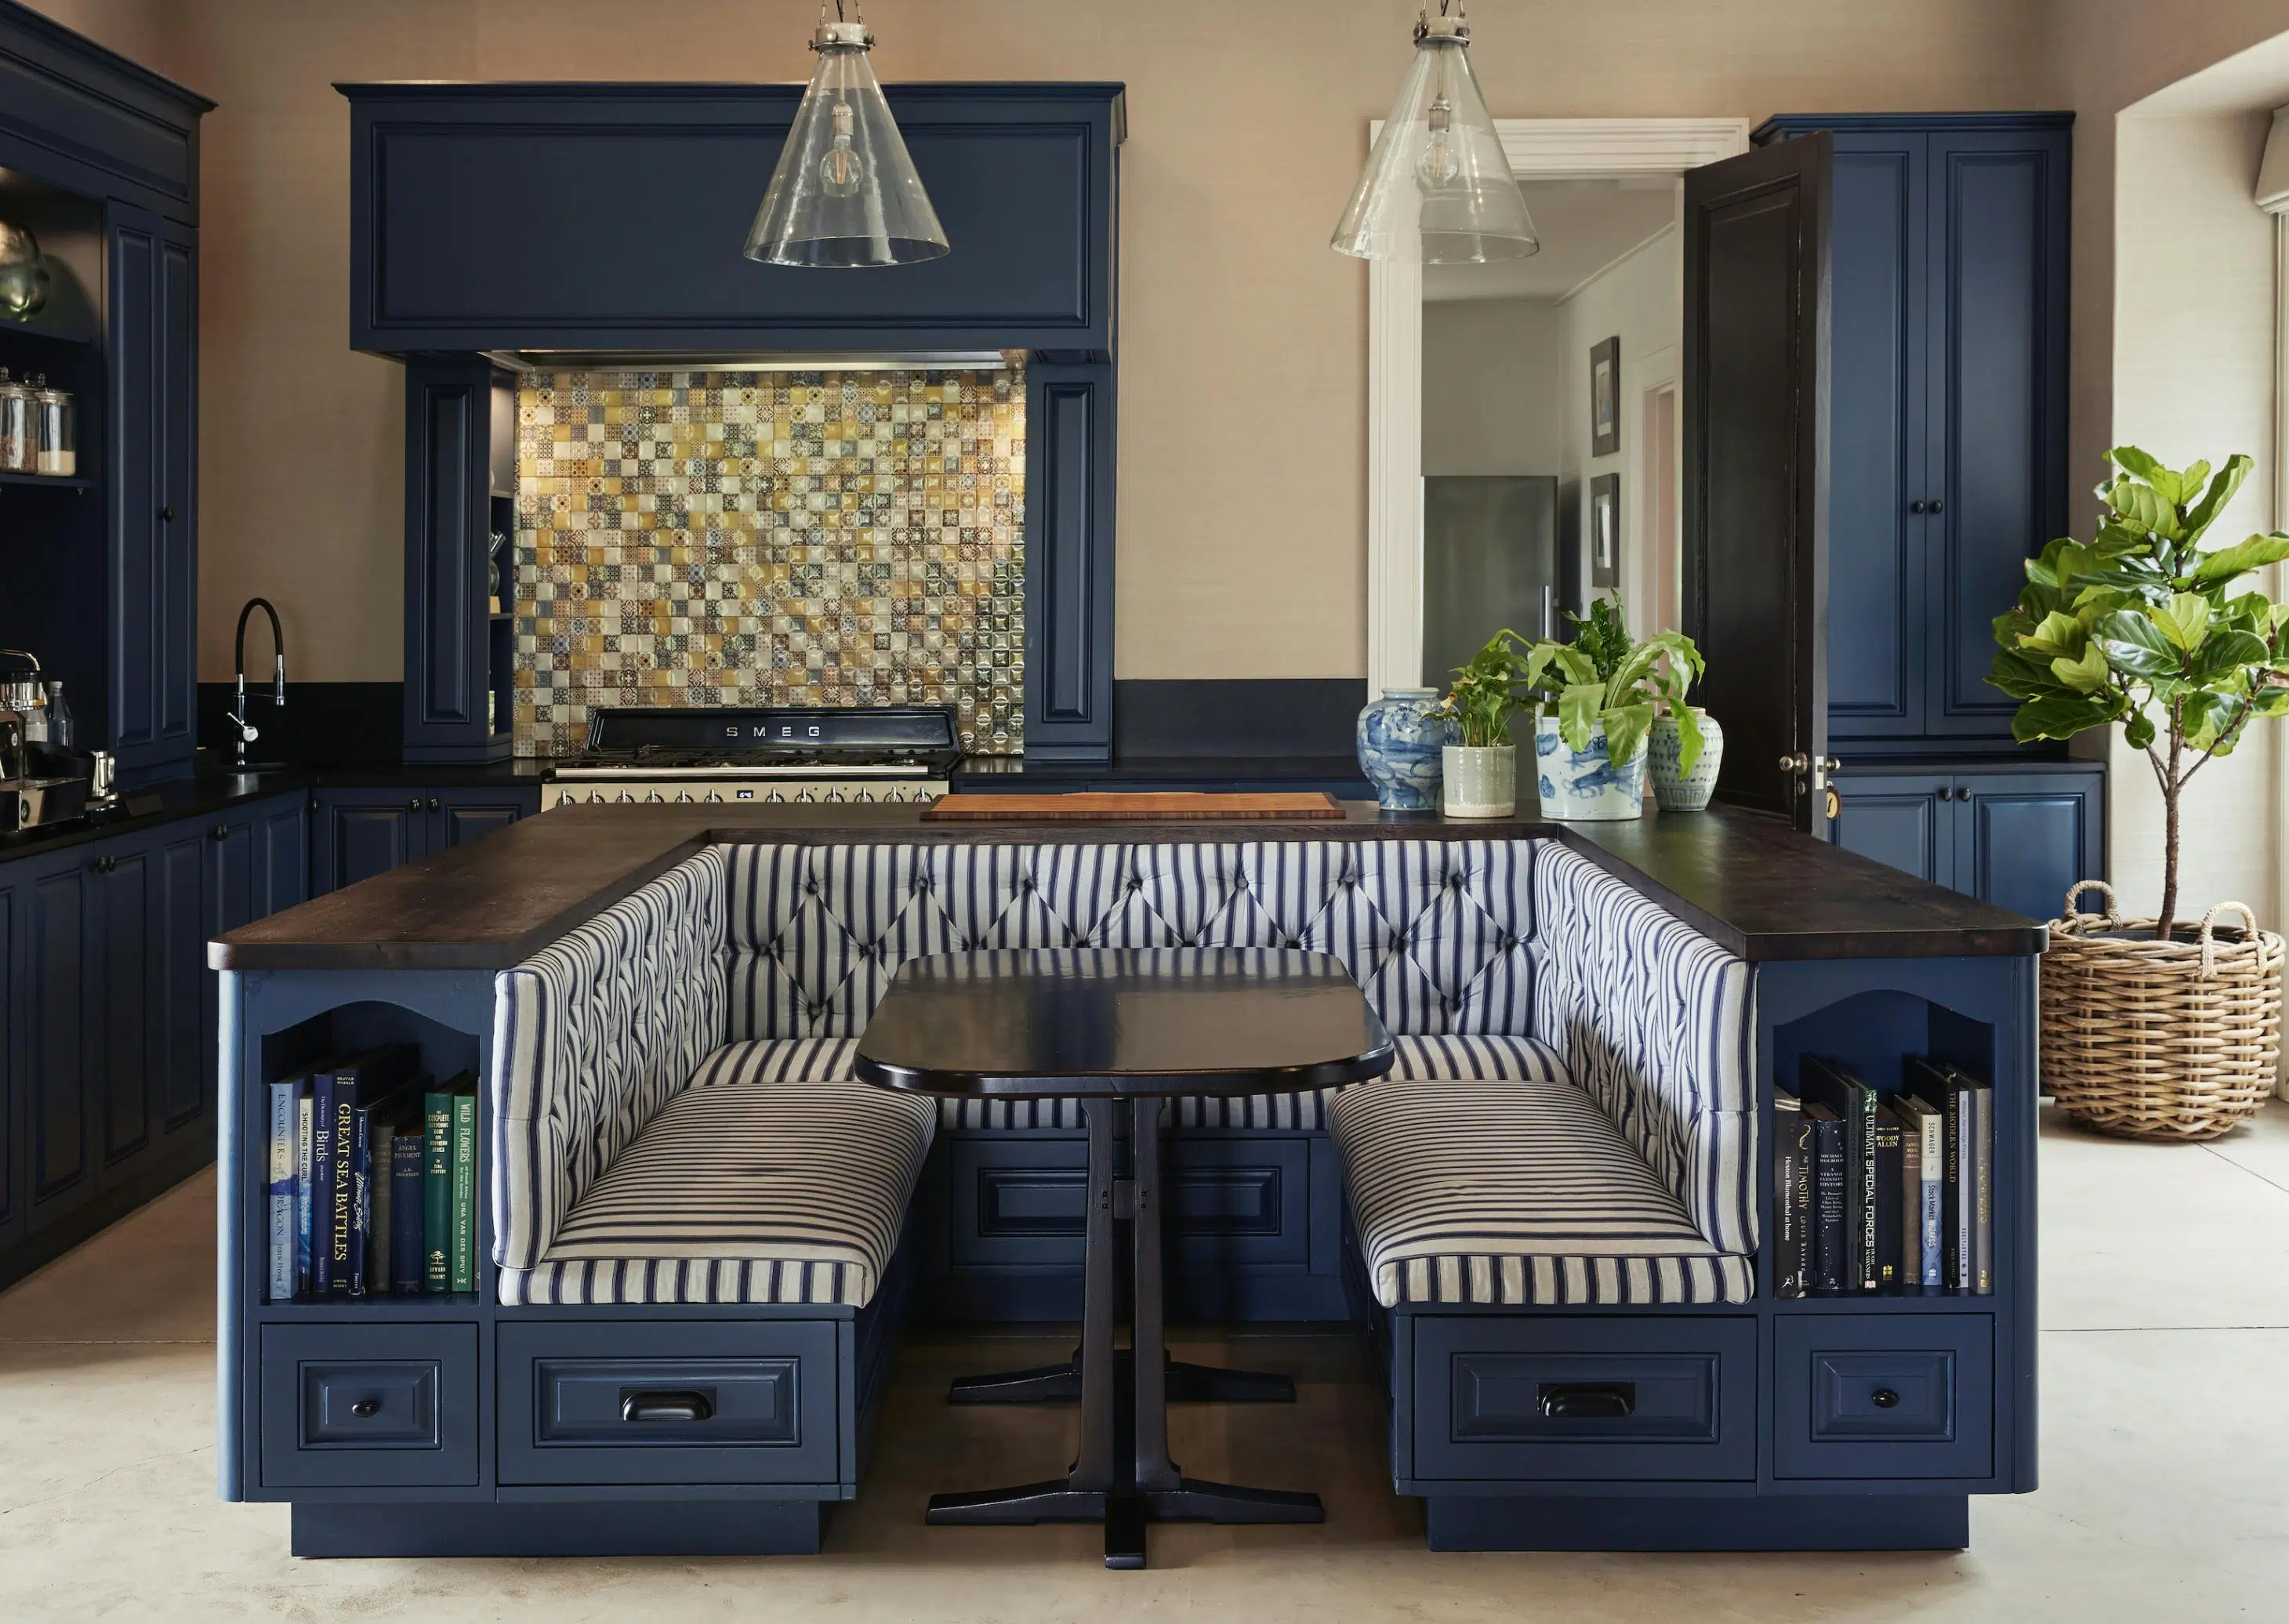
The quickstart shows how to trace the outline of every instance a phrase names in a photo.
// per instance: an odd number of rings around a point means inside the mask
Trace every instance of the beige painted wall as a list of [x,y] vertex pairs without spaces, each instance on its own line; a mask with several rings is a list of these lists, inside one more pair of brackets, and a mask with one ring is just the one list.
[[1423,306],[1423,474],[1427,475],[1554,474],[1563,458],[1565,389],[1560,372],[1560,313],[1554,301],[1523,299],[1428,301]]
[[[1123,677],[1354,676],[1364,670],[1365,269],[1325,246],[1364,151],[1368,121],[1386,112],[1408,60],[1408,0],[873,0],[885,78],[1110,78],[1129,84],[1131,139],[1124,155],[1118,670]],[[808,73],[809,0],[38,0],[218,100],[204,151],[202,674],[226,673],[235,606],[258,590],[281,602],[304,678],[386,681],[400,674],[400,380],[395,365],[346,352],[347,110],[330,83],[355,77],[790,79]],[[1783,110],[2022,107],[2054,101],[2042,0],[1926,0],[1865,6],[1823,0],[1478,0],[1473,56],[1495,111],[1503,116],[1762,115]]]
[[[2117,188],[2137,210],[2118,235],[2112,343],[2113,438],[2148,450],[2172,466],[2245,450],[2257,459],[2255,472],[2211,536],[2217,545],[2274,528],[2275,436],[2273,421],[2274,226],[2251,198],[2270,116],[2260,112],[2198,117],[2124,117],[2116,130]],[[2247,902],[2270,925],[2283,917],[2275,877],[2274,772],[2285,739],[2273,723],[2225,760],[2207,765],[2186,793],[2181,864],[2181,908],[2194,914],[2226,898]],[[2110,738],[2112,879],[2126,911],[2149,915],[2160,898],[2163,861],[2163,808],[2145,754],[2128,749],[2117,732]]]

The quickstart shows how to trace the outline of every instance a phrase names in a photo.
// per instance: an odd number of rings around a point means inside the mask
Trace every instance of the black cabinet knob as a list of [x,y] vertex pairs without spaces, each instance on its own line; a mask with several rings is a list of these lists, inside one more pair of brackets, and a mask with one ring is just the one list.
[[360,1419],[369,1419],[378,1414],[381,1407],[378,1400],[371,1398],[362,1398],[350,1405],[350,1414]]
[[1911,513],[1921,514],[1926,512],[1929,506],[1926,500],[1919,498],[1912,501],[1910,505],[1910,510]]
[[427,804],[428,810],[434,811],[440,810],[442,803],[440,798],[433,796],[428,798]]
[[158,508],[157,516],[162,522],[172,523],[177,514],[171,505],[165,505]]
[[1932,498],[1928,504],[1928,510],[1932,514],[1936,515],[1942,513],[1944,510],[1944,502],[1939,498]]
[[94,871],[100,873],[108,874],[114,872],[117,866],[117,859],[116,856],[105,855],[95,859],[92,865]]
[[1872,1404],[1879,1409],[1889,1409],[1896,1406],[1899,1402],[1899,1396],[1895,1390],[1886,1388],[1876,1389],[1870,1396]]
[[211,838],[216,841],[220,842],[227,840],[229,834],[228,826],[225,824],[219,823],[211,826]]
[[411,799],[407,805],[409,812],[418,814],[423,809],[423,800],[418,796]]

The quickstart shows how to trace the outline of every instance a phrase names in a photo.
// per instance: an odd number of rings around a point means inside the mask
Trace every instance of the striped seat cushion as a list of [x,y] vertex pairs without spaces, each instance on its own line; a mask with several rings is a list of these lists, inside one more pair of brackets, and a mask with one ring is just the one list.
[[1376,1295],[1382,1304],[1643,1304],[1746,1302],[1752,1288],[1749,1258],[1720,1252],[1703,1238],[1681,1200],[1626,1140],[1594,1100],[1570,1081],[1543,1079],[1453,1080],[1418,1085],[1387,1079],[1343,1091],[1330,1104],[1330,1128],[1344,1158],[1353,1219]]
[[932,1103],[849,1081],[801,1077],[795,1044],[733,1044],[707,1057],[688,1087],[655,1116],[570,1209],[534,1268],[501,1270],[501,1302],[512,1304],[642,1302],[837,1303],[858,1307],[871,1300],[889,1262],[934,1131]]
[[[1398,1036],[1392,1079],[1410,1081],[1467,1078],[1563,1079],[1567,1074],[1555,1049],[1531,1038],[1488,1035]],[[1185,1130],[1257,1129],[1313,1132],[1324,1127],[1328,1103],[1340,1090],[1330,1089],[1257,1095],[1182,1097],[1168,1102],[1162,1114],[1163,1126]],[[941,1101],[939,1126],[949,1131],[1080,1131],[1084,1126],[1079,1101],[1071,1098],[1025,1101]]]

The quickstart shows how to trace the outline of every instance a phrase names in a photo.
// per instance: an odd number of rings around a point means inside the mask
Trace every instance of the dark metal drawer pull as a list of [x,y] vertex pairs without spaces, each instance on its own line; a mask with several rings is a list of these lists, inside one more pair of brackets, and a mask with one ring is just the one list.
[[1884,1388],[1876,1389],[1871,1395],[1871,1401],[1876,1407],[1882,1409],[1895,1407],[1900,1402],[1899,1395],[1894,1389]]
[[710,1419],[715,1411],[712,1395],[699,1390],[658,1390],[632,1389],[622,1392],[621,1418],[626,1422],[699,1422]]
[[350,1414],[360,1419],[369,1419],[378,1414],[381,1408],[380,1401],[371,1398],[363,1398],[354,1402],[350,1406]]
[[1628,1417],[1634,1410],[1634,1382],[1612,1382],[1608,1383],[1543,1383],[1538,1390],[1543,1416],[1551,1419],[1616,1419]]

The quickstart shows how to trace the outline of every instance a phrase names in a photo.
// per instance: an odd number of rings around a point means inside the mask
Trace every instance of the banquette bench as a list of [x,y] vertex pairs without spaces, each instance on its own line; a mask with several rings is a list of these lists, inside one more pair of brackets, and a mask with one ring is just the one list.
[[[718,840],[494,973],[242,976],[235,1089],[301,1052],[391,1027],[483,1065],[486,1252],[477,1301],[253,1305],[226,1359],[227,1495],[293,1501],[299,1552],[815,1549],[825,1502],[853,1497],[899,1328],[915,1299],[941,1319],[1070,1318],[1078,1302],[1080,1112],[1068,1103],[928,1102],[852,1081],[855,1041],[900,964],[921,954],[985,948],[1214,946],[1312,949],[1340,959],[1397,1040],[1390,1077],[1326,1094],[1170,1102],[1172,1299],[1203,1318],[1356,1318],[1367,1325],[1389,1389],[1393,1487],[1424,1498],[1438,1547],[1951,1546],[1965,1542],[1965,1494],[2032,1486],[2032,1430],[2003,1376],[2032,1353],[2003,1299],[1774,1300],[1757,1243],[1769,1222],[1765,1139],[1775,1069],[1809,1049],[1882,1062],[1946,1047],[2029,1096],[1998,1123],[1998,1155],[2031,1146],[2031,1068],[2017,1075],[2031,961],[1973,957],[1759,965],[1559,840],[1424,838]],[[1998,1184],[1998,1260],[2032,1242],[2018,1187]],[[323,1425],[356,1390],[384,1398],[373,1434]],[[1869,1408],[1878,1387],[1910,1394],[1909,1414]]]

